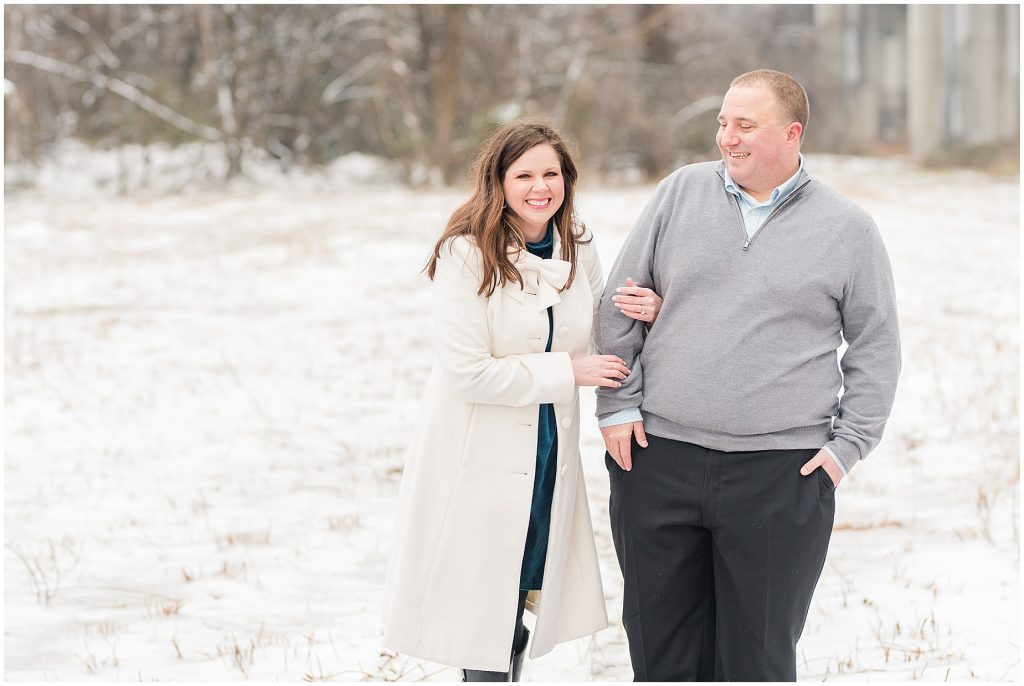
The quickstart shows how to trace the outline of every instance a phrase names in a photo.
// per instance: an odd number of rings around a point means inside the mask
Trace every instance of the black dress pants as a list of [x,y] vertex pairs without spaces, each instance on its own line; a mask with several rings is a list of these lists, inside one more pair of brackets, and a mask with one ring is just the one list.
[[834,518],[834,484],[822,468],[805,477],[799,468],[817,453],[817,449],[723,452],[647,434],[649,445],[645,450],[632,440],[633,469],[625,473],[606,452],[606,462],[610,475],[610,519],[617,556],[624,579],[623,620],[636,681],[796,681],[795,647],[804,626],[812,595],[824,564]]

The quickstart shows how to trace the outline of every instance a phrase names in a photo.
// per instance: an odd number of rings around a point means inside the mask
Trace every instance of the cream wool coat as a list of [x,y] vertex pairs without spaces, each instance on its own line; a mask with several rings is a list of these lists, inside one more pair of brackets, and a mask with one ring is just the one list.
[[[537,615],[530,657],[546,655],[557,643],[586,636],[607,626],[607,616],[579,452],[579,399],[570,360],[590,354],[592,322],[604,284],[595,244],[579,245],[577,275],[570,289],[558,292],[568,279],[569,263],[558,259],[543,260],[522,250],[515,263],[525,281],[523,290],[513,281],[488,297],[476,295],[480,282],[480,253],[470,239],[458,237],[443,247],[433,283],[433,333],[437,358],[425,388],[422,406],[408,451],[399,498],[399,515],[385,589],[384,646],[398,652],[461,668],[502,671],[509,669],[522,560],[530,515],[537,449],[539,404],[554,403],[557,428],[558,454],[543,588],[529,597],[526,606]],[[552,352],[546,353],[549,305],[553,305]],[[555,231],[554,255],[560,255],[560,242]]]

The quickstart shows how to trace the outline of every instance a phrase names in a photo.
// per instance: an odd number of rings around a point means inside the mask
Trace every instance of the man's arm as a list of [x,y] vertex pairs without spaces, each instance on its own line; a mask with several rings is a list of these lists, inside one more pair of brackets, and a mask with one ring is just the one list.
[[831,440],[823,447],[838,459],[844,473],[848,473],[860,459],[864,459],[880,440],[893,404],[901,363],[900,342],[894,281],[890,261],[875,222],[869,222],[853,259],[852,270],[840,306],[843,325],[843,336],[849,345],[840,362],[843,378],[844,391],[837,416],[834,421]]
[[597,416],[608,451],[625,470],[631,468],[630,439],[634,432],[640,445],[647,445],[639,410],[643,397],[643,370],[638,358],[645,339],[644,323],[622,315],[612,300],[616,288],[630,276],[637,285],[654,288],[653,261],[656,239],[665,217],[666,180],[661,183],[652,198],[647,204],[626,239],[612,268],[599,306],[595,330],[595,341],[601,354],[613,354],[623,359],[631,372],[618,389],[597,388]]

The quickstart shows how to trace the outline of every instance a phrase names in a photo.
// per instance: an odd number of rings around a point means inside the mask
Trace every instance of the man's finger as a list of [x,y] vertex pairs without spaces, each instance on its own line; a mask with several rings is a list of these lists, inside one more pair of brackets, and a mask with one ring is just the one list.
[[624,469],[622,464],[621,459],[616,453],[614,448],[610,447],[608,451],[611,456],[620,469]]
[[628,435],[625,439],[620,439],[620,452],[621,460],[620,464],[625,471],[631,471],[632,466],[630,437]]
[[824,463],[824,456],[822,455],[823,451],[819,451],[814,457],[803,465],[801,469],[801,475],[807,476]]
[[648,443],[642,422],[635,422],[633,426],[634,433],[636,437],[637,442],[641,447],[648,448]]
[[621,466],[617,452],[617,441],[611,436],[607,435],[603,435],[606,450],[615,462]]
[[616,463],[621,469],[626,470],[621,455],[621,447],[622,443],[620,438],[616,436],[609,436],[606,442],[606,448]]

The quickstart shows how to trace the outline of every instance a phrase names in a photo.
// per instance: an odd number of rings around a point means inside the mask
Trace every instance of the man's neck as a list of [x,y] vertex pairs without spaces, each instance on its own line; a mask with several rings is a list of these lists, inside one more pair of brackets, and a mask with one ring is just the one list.
[[756,189],[739,186],[743,191],[753,198],[759,203],[763,203],[770,198],[773,191],[778,187],[790,179],[800,169],[800,160],[798,156],[789,167],[789,172],[780,175],[760,188]]

